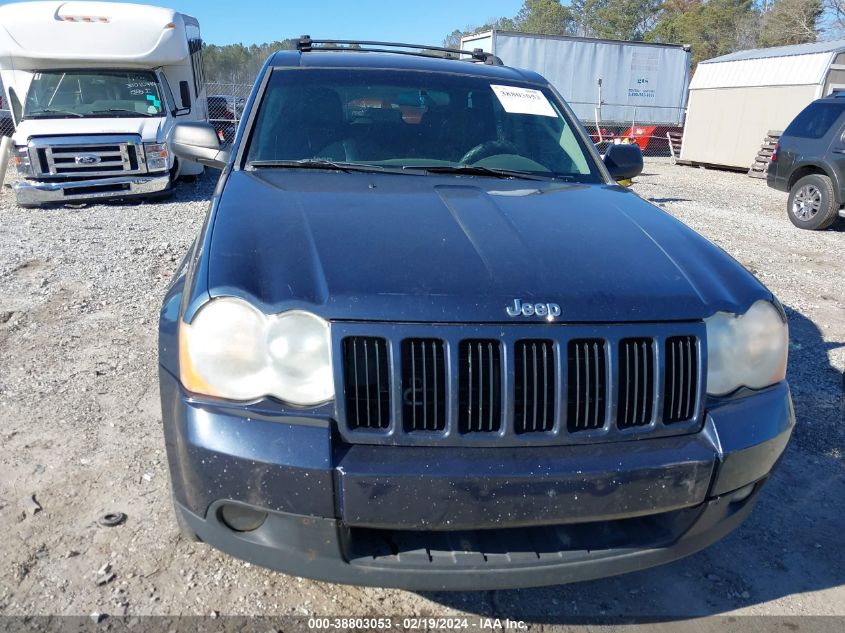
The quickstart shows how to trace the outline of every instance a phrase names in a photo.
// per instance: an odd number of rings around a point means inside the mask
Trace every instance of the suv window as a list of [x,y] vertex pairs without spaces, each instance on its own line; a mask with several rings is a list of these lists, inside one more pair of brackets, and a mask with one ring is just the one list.
[[576,132],[572,120],[548,88],[462,74],[372,69],[316,69],[312,70],[274,71],[264,96],[246,155],[248,162],[319,160],[418,169],[467,165],[545,176],[556,176],[584,182],[601,182],[597,167]]
[[797,115],[784,132],[784,136],[790,136],[802,138],[819,139],[823,137],[845,109],[845,104],[833,103],[814,103],[810,105]]

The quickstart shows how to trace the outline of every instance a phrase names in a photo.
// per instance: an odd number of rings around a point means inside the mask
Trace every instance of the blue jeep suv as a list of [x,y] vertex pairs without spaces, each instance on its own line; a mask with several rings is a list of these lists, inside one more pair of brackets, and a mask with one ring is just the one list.
[[164,429],[178,523],[183,533],[243,559],[296,575],[344,583],[428,590],[521,587],[597,578],[671,561],[708,546],[746,519],[789,439],[795,420],[785,376],[788,339],[785,313],[773,294],[731,257],[667,214],[616,183],[639,174],[643,161],[636,146],[614,146],[601,158],[564,100],[541,75],[503,66],[493,55],[373,43],[321,43],[304,37],[298,50],[273,54],[259,75],[231,151],[220,150],[214,128],[199,123],[177,125],[170,139],[177,155],[223,169],[204,225],[165,298],[160,320],[160,388]]

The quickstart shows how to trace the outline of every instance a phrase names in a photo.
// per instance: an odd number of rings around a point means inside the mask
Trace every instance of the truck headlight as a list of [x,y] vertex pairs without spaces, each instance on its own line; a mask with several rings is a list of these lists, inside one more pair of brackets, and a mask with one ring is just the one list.
[[22,177],[31,177],[34,175],[27,146],[16,146],[13,150],[11,159],[17,170],[18,175]]
[[295,310],[267,316],[242,299],[220,298],[211,301],[201,308],[191,324],[181,323],[179,336],[181,380],[185,388],[192,392],[234,400],[251,400],[265,396],[272,396],[294,405],[314,405],[330,400],[334,395],[331,361],[329,323],[312,313]]
[[736,315],[720,312],[705,320],[707,335],[708,363],[707,380],[707,393],[714,395],[725,395],[743,386],[754,389],[766,387],[784,379],[786,371],[788,352],[788,327],[777,308],[771,302],[762,300],[754,303],[744,315]]
[[163,171],[169,169],[169,149],[166,143],[144,143],[144,150],[146,159],[147,171]]

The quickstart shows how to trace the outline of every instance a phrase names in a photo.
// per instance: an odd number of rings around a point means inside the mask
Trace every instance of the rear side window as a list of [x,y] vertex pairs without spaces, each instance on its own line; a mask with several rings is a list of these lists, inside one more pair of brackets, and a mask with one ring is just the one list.
[[818,139],[823,137],[845,109],[845,104],[833,103],[813,103],[796,116],[784,132],[784,136],[790,136],[802,138]]

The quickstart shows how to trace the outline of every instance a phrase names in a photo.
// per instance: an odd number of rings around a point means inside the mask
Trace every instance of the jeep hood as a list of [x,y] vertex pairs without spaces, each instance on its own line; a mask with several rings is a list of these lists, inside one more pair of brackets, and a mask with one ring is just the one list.
[[268,313],[301,307],[331,319],[443,322],[507,322],[539,320],[543,317],[508,317],[505,308],[515,300],[560,304],[563,322],[627,322],[701,319],[717,311],[742,312],[758,299],[772,296],[754,277],[729,256],[674,218],[622,187],[468,177],[319,172],[298,170],[233,171],[216,206],[207,247],[207,289],[211,296],[242,296]]
[[24,145],[33,137],[117,134],[135,134],[140,136],[142,141],[149,142],[163,141],[163,135],[159,135],[166,118],[160,117],[77,118],[61,118],[25,119],[18,126],[14,134],[15,144]]

